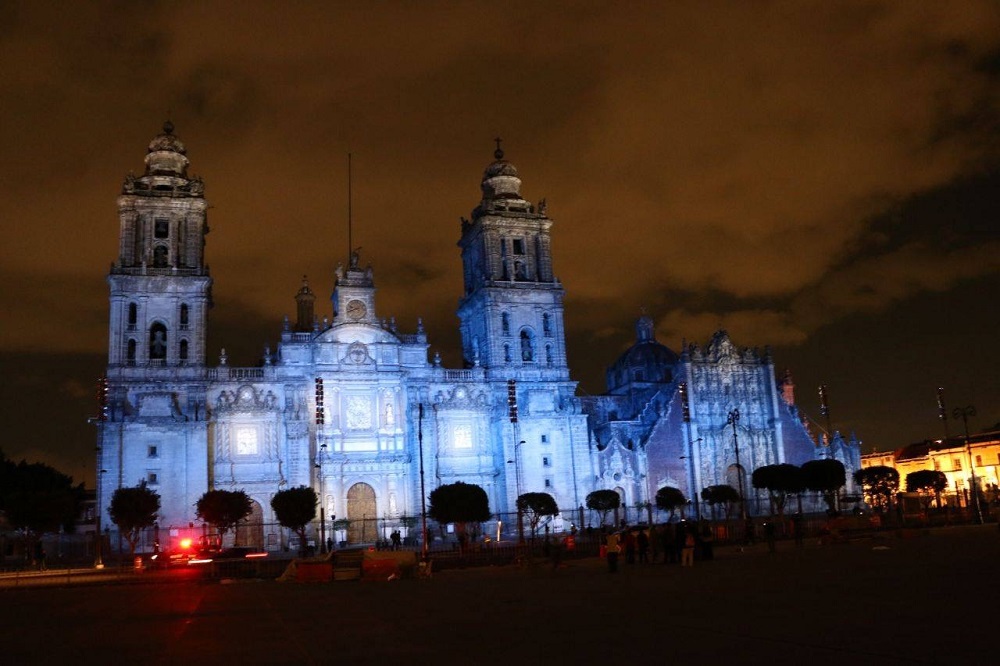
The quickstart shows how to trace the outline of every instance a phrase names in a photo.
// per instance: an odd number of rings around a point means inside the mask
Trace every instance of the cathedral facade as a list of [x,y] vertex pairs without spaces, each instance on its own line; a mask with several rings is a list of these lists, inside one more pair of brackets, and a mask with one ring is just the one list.
[[[660,486],[675,486],[692,499],[709,484],[732,483],[750,493],[749,473],[760,465],[837,456],[851,470],[859,468],[857,445],[834,438],[829,446],[812,438],[795,408],[789,381],[779,385],[769,353],[737,348],[722,331],[703,348],[686,344],[679,356],[655,340],[653,321],[644,315],[637,325],[637,342],[609,369],[607,395],[579,398],[567,364],[563,315],[564,288],[553,272],[551,228],[544,201],[534,205],[521,196],[519,173],[498,148],[481,181],[481,200],[460,228],[464,286],[458,309],[465,367],[451,370],[431,355],[423,326],[406,333],[378,316],[374,271],[355,253],[335,272],[331,322],[315,317],[315,295],[305,280],[296,297],[296,321],[286,319],[278,346],[259,367],[230,367],[224,352],[215,366],[206,361],[206,339],[212,282],[205,259],[208,208],[201,179],[189,176],[186,149],[168,122],[148,146],[143,176],[127,176],[118,200],[121,245],[109,275],[110,313],[106,408],[99,424],[99,509],[104,516],[114,489],[144,482],[161,496],[160,526],[185,526],[195,523],[195,502],[208,489],[243,489],[253,500],[252,524],[274,523],[269,500],[281,489],[304,485],[316,489],[326,518],[393,530],[421,512],[421,478],[426,491],[458,480],[483,487],[495,513],[514,513],[516,496],[526,492],[549,492],[570,521],[593,489],[616,489],[629,507],[650,502]],[[353,529],[337,538],[361,543],[386,536]],[[272,538],[259,545],[279,547]]]

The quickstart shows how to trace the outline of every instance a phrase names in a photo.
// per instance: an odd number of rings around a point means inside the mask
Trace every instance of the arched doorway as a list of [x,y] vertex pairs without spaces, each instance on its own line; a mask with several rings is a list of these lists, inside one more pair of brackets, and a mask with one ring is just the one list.
[[376,498],[374,489],[366,483],[355,483],[347,492],[347,518],[350,522],[347,533],[347,541],[352,544],[371,542],[376,541],[377,527]]
[[258,549],[264,549],[263,513],[261,505],[256,500],[251,500],[252,511],[248,516],[237,523],[234,546],[236,545]]

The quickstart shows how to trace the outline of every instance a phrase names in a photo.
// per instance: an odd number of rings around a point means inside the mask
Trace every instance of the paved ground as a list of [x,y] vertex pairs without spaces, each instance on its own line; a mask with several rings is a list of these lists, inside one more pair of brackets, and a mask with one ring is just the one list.
[[880,664],[909,663],[992,664],[1000,662],[1000,636],[996,635],[1000,533],[994,525],[975,528],[946,528],[904,539],[894,537],[821,547],[813,541],[800,550],[785,542],[773,556],[763,547],[719,550],[717,559],[685,570],[672,565],[623,566],[617,575],[608,574],[601,559],[573,561],[556,572],[546,565],[446,571],[424,581],[312,584],[242,581],[227,583],[145,577],[143,583],[0,589],[0,663],[289,664],[356,663],[653,664],[737,663]]

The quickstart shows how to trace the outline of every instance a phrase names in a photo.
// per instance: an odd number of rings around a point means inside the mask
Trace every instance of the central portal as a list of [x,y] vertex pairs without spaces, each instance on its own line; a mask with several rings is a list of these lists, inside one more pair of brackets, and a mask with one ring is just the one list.
[[366,483],[355,483],[347,492],[347,517],[349,524],[347,535],[348,543],[355,544],[372,542],[376,540],[377,529],[376,498],[374,489]]

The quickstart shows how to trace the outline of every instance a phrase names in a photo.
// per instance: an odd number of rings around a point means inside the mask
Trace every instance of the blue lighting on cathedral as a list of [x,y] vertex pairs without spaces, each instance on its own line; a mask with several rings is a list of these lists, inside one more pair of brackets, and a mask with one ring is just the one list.
[[[206,362],[206,339],[212,282],[204,257],[208,207],[201,179],[189,177],[186,150],[168,122],[149,145],[143,176],[127,176],[119,199],[120,249],[109,275],[110,315],[106,415],[99,431],[100,496],[106,506],[115,489],[145,481],[161,495],[161,526],[194,523],[196,500],[208,489],[243,489],[254,501],[253,521],[273,523],[269,499],[279,490],[306,484],[321,493],[326,516],[356,520],[377,518],[394,530],[401,517],[421,514],[418,435],[422,434],[427,490],[460,480],[484,488],[494,512],[514,512],[519,492],[549,492],[569,522],[593,489],[616,489],[628,507],[651,502],[659,488],[672,485],[694,500],[707,485],[729,484],[749,489],[749,472],[763,465],[836,457],[851,472],[860,467],[858,442],[813,435],[796,408],[790,376],[778,381],[769,351],[737,347],[722,330],[705,345],[688,344],[677,354],[656,340],[653,319],[644,315],[636,323],[636,342],[607,370],[607,395],[579,397],[567,363],[564,323],[564,289],[553,269],[552,225],[544,200],[534,205],[522,197],[520,175],[498,146],[481,179],[481,200],[460,228],[464,288],[458,311],[465,367],[449,369],[431,355],[423,326],[407,333],[378,317],[374,271],[356,252],[335,270],[332,322],[320,321],[314,314],[315,295],[305,279],[296,297],[296,318],[285,322],[279,344],[261,367],[232,367],[223,353],[216,366]],[[742,415],[735,426],[726,420],[734,408]]]

